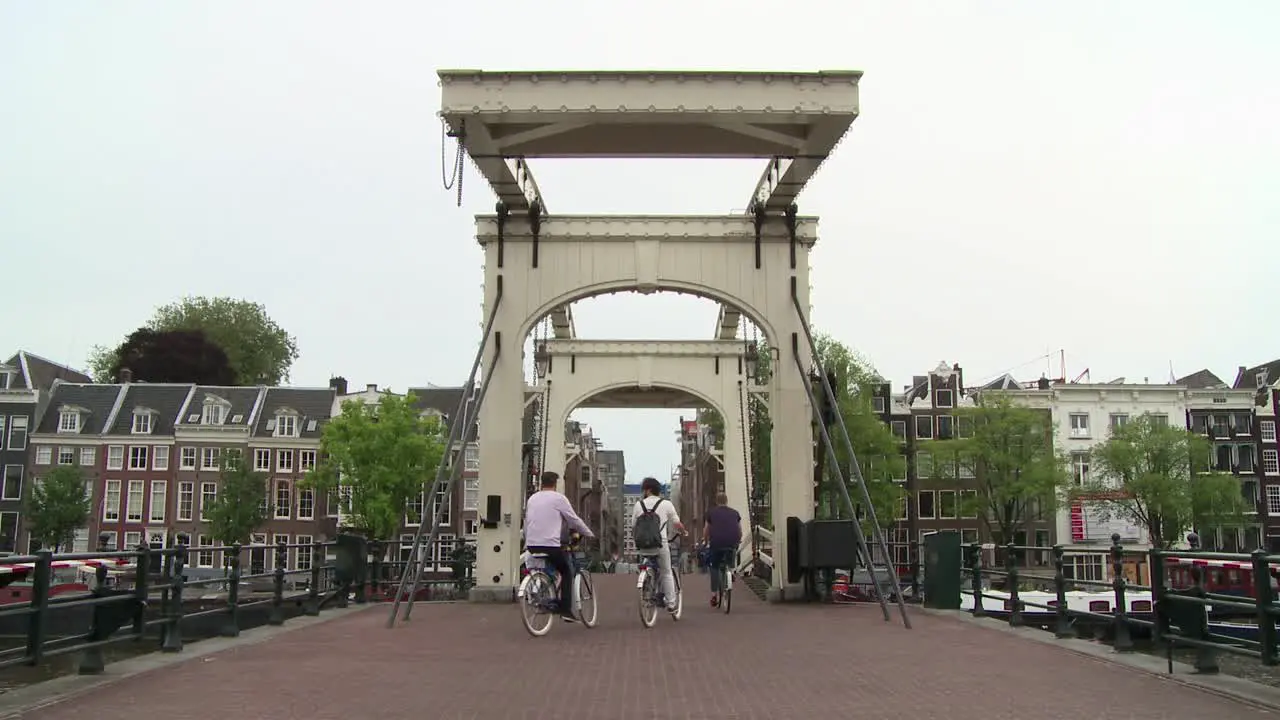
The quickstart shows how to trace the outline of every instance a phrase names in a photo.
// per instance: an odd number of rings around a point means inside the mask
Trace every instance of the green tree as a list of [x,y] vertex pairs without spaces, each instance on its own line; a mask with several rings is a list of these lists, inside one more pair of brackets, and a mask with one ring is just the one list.
[[[176,302],[159,307],[143,329],[159,332],[178,330],[200,330],[210,342],[223,350],[235,372],[236,382],[241,385],[278,385],[288,380],[290,367],[298,355],[296,340],[270,318],[263,305],[249,301],[226,297],[188,297]],[[114,381],[114,369],[119,369],[124,345],[112,347],[97,346],[93,349],[89,362],[90,373],[99,382]]]
[[385,393],[378,404],[345,401],[340,415],[329,422],[322,432],[320,461],[304,480],[304,485],[328,492],[342,486],[352,528],[365,533],[372,539],[386,540],[396,535],[406,518],[411,522],[422,521],[425,491],[444,456],[446,438],[439,418],[422,415],[415,406],[416,398],[410,393],[402,397]]
[[[1019,406],[1007,395],[996,393],[983,393],[977,397],[975,407],[956,409],[957,439],[932,441],[928,448],[934,460],[934,475],[974,484],[976,495],[960,503],[961,514],[981,516],[991,537],[1001,543],[1012,542],[1037,512],[1049,516],[1069,491],[1070,477],[1066,458],[1054,449],[1052,421],[1047,411]],[[918,467],[918,475],[929,471]]]
[[1146,529],[1153,546],[1167,549],[1179,540],[1185,530],[1246,525],[1246,504],[1238,480],[1231,475],[1209,472],[1210,441],[1179,427],[1170,426],[1166,418],[1143,414],[1112,430],[1108,440],[1094,447],[1091,454],[1091,479],[1076,491],[1080,499],[1095,503],[1100,515],[1125,519]]
[[222,459],[218,491],[211,506],[203,509],[212,536],[215,541],[228,545],[235,543],[246,544],[250,541],[252,533],[270,518],[271,509],[267,474],[252,470],[239,455],[230,455]]
[[91,501],[79,468],[74,466],[59,466],[54,468],[44,480],[34,485],[26,503],[26,522],[33,540],[39,542],[41,547],[57,552],[72,542],[75,531],[88,526]]

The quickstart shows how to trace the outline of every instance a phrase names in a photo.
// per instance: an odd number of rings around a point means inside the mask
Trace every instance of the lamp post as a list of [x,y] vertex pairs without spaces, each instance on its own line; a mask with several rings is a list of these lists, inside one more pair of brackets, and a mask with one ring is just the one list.
[[538,379],[541,380],[545,379],[549,371],[551,363],[551,356],[548,350],[545,342],[539,342],[535,350],[534,356],[535,366],[535,372]]
[[745,346],[743,358],[746,377],[751,380],[758,379],[759,363],[760,358],[758,349],[755,344],[749,344]]

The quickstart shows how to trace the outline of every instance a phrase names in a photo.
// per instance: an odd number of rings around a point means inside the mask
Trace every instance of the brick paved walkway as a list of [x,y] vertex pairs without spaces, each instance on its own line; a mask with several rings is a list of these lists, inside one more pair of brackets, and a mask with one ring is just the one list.
[[154,671],[25,715],[29,720],[162,718],[166,720],[381,720],[522,719],[597,720],[643,718],[705,720],[732,718],[1000,719],[1225,718],[1244,720],[1274,716],[1264,711],[1122,667],[949,618],[916,613],[913,631],[882,620],[877,607],[767,606],[740,588],[734,613],[726,617],[707,608],[703,575],[691,579],[684,619],[675,624],[665,617],[651,630],[641,629],[636,612],[632,576],[601,578],[601,623],[593,630],[558,624],[546,638],[532,638],[523,631],[515,606],[417,605],[412,624],[384,630],[387,608],[383,606],[280,637]]

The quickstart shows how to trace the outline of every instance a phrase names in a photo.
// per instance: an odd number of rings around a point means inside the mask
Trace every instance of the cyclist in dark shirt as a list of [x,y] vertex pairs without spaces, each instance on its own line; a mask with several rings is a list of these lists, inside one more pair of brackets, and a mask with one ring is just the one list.
[[737,511],[727,505],[728,501],[726,493],[719,493],[716,497],[716,505],[707,511],[703,532],[703,536],[708,545],[708,563],[711,587],[711,606],[716,607],[725,565],[735,564],[737,553],[742,539],[741,516]]

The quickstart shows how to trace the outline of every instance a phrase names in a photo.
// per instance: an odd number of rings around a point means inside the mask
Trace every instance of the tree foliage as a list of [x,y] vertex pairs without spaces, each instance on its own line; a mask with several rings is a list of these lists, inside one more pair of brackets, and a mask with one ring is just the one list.
[[433,416],[423,416],[415,407],[416,400],[412,393],[402,397],[386,393],[376,405],[350,401],[343,403],[342,413],[327,424],[322,433],[320,462],[306,477],[304,485],[328,492],[342,486],[349,525],[374,539],[386,540],[397,534],[406,518],[411,522],[423,521],[417,507],[444,456],[446,439],[441,421]]
[[72,543],[76,531],[88,525],[91,508],[91,500],[86,488],[84,479],[79,468],[74,466],[57,466],[40,482],[35,484],[27,500],[25,522],[33,539],[42,547],[57,552]]
[[210,507],[203,509],[213,540],[223,544],[246,544],[250,541],[252,533],[271,517],[271,505],[267,474],[252,470],[239,455],[228,455],[223,458],[220,470],[220,480],[216,496]]
[[223,349],[208,340],[201,330],[181,330],[157,331],[143,327],[131,334],[112,354],[111,365],[107,372],[111,381],[119,381],[121,369],[128,367],[135,381],[151,382],[194,383],[208,385],[232,385],[236,383],[236,376]]
[[[290,367],[298,355],[296,340],[270,318],[261,304],[227,297],[188,297],[179,301],[159,307],[143,328],[158,332],[177,330],[201,330],[209,341],[224,351],[234,372],[235,385],[277,385],[288,380]],[[112,369],[119,367],[119,348],[99,347],[94,349],[89,361],[90,371],[97,381],[107,382],[113,378]]]
[[1208,472],[1211,444],[1207,439],[1179,427],[1170,426],[1166,419],[1143,414],[1112,430],[1108,440],[1094,447],[1091,454],[1091,479],[1076,491],[1080,497],[1096,503],[1101,516],[1123,518],[1146,529],[1153,546],[1167,549],[1180,540],[1183,531],[1221,526],[1241,526],[1245,524],[1247,505],[1241,492],[1239,481],[1232,475]]
[[974,407],[956,409],[957,439],[933,441],[928,449],[933,454],[935,475],[953,478],[965,484],[973,483],[976,494],[960,503],[961,515],[979,515],[992,537],[1003,543],[1015,542],[1015,538],[1037,514],[1049,517],[1069,491],[1070,479],[1066,457],[1054,449],[1051,415],[1045,410],[1017,406],[1008,396],[997,393],[984,393],[978,396]]

